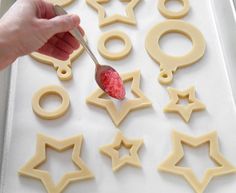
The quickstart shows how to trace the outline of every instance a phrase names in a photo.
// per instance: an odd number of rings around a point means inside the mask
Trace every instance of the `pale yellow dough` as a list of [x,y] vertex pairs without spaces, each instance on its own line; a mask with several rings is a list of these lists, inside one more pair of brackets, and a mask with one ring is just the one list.
[[[172,82],[173,78],[173,74],[178,68],[187,66],[192,64],[196,62],[203,57],[205,51],[205,47],[206,47],[204,38],[201,32],[196,28],[192,25],[186,22],[178,20],[168,20],[153,27],[147,35],[145,45],[147,51],[151,58],[160,65],[160,70],[161,70],[159,78],[160,83],[164,84],[168,84]],[[192,50],[185,55],[181,56],[173,56],[169,55],[162,51],[159,45],[159,41],[166,33],[178,33],[182,34],[191,40],[193,45]]]
[[126,23],[124,24],[136,25],[136,19],[134,13],[134,9],[136,6],[140,1],[141,0],[121,0],[119,1],[128,2],[126,9],[126,16],[121,16],[123,15],[116,14],[112,16],[106,16],[106,13],[104,8],[101,4],[106,3],[110,1],[111,0],[86,0],[86,1],[88,4],[89,5],[98,12],[99,24],[100,28],[101,27],[119,22]]
[[[93,174],[87,167],[80,157],[80,153],[82,145],[83,137],[82,135],[75,136],[67,139],[62,140],[58,140],[38,133],[37,139],[36,154],[19,170],[19,174],[25,176],[37,179],[41,181],[46,189],[48,193],[60,193],[72,182],[93,178]],[[72,158],[73,163],[78,167],[78,170],[72,171],[74,172],[67,173],[62,177],[59,183],[55,184],[50,174],[46,171],[38,169],[39,166],[44,163],[47,159],[46,154],[46,149],[49,147],[57,151],[62,152],[69,149],[73,149]]]
[[64,61],[56,59],[52,57],[36,52],[31,53],[30,56],[37,61],[41,63],[53,66],[57,73],[58,78],[63,81],[70,80],[72,77],[72,64],[74,60],[75,60],[83,53],[84,49],[81,45],[80,47],[71,54],[68,60]]
[[170,0],[159,0],[158,7],[159,10],[161,14],[165,17],[169,19],[178,19],[182,18],[188,14],[190,9],[190,7],[189,0],[177,0],[180,1],[183,5],[183,9],[179,11],[174,11],[168,10],[166,7],[166,3]]
[[[174,174],[183,176],[192,187],[196,193],[203,193],[206,188],[210,182],[214,177],[236,172],[236,168],[224,158],[222,154],[220,153],[219,148],[217,133],[216,131],[211,132],[205,135],[197,137],[192,137],[176,131],[173,131],[172,137],[173,145],[173,152],[168,156],[166,160],[159,165],[158,169],[161,171],[168,172]],[[209,143],[209,155],[212,160],[219,165],[214,168],[207,169],[202,180],[198,180],[192,169],[187,167],[178,166],[178,163],[184,158],[184,153],[183,144],[185,144],[195,148],[205,143]]]
[[[164,109],[165,112],[172,112],[177,113],[183,118],[185,122],[189,122],[190,119],[193,112],[196,111],[204,110],[206,108],[204,104],[196,98],[195,93],[195,88],[193,87],[188,88],[188,89],[183,91],[172,88],[169,87],[168,90],[170,101],[169,103]],[[179,104],[180,99],[188,99],[189,104],[185,105]]]
[[[98,44],[98,50],[101,55],[107,59],[114,60],[119,60],[125,57],[129,54],[132,49],[132,45],[130,40],[128,36],[123,32],[116,30],[117,31],[112,31],[104,33],[100,38]],[[106,44],[110,41],[114,40],[115,39],[121,40],[124,44],[124,47],[122,51],[118,52],[111,52],[106,48]]]
[[89,105],[90,104],[106,109],[113,121],[116,126],[119,126],[120,124],[125,118],[129,113],[131,111],[151,106],[151,102],[150,101],[143,93],[140,89],[140,75],[141,77],[140,71],[133,71],[135,72],[123,74],[122,76],[121,76],[124,83],[130,81],[132,81],[131,88],[132,93],[136,96],[137,96],[137,98],[124,100],[120,105],[121,105],[120,109],[117,109],[115,105],[111,99],[108,99],[102,98],[105,94],[105,92],[101,89],[100,88],[96,90],[93,94],[88,97],[86,101]]
[[55,5],[58,5],[64,7],[70,4],[76,0],[46,0],[46,1],[51,3]]
[[[70,101],[69,96],[66,91],[62,88],[58,86],[48,86],[41,89],[34,94],[32,101],[32,108],[34,113],[41,118],[47,120],[56,119],[64,115],[68,110],[70,105]],[[61,104],[55,111],[49,112],[45,110],[41,107],[40,102],[42,98],[47,96],[50,95],[55,95],[59,96],[62,100],[62,102]]]
[[[100,148],[100,152],[110,157],[112,161],[112,167],[113,171],[116,171],[120,169],[124,166],[128,164],[132,166],[139,167],[141,167],[141,163],[139,159],[138,152],[141,147],[143,144],[143,140],[138,139],[136,140],[132,140],[128,139],[120,132],[118,132],[112,144],[108,145],[106,145]],[[129,149],[129,155],[126,155],[122,157],[120,157],[119,153],[119,149],[120,149],[122,145],[128,149]]]

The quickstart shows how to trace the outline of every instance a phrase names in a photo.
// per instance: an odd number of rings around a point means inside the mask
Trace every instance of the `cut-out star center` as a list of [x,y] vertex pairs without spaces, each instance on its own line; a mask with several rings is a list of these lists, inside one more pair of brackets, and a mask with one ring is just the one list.
[[[176,165],[176,166],[186,168],[190,168],[196,176],[200,182],[201,181],[202,181],[207,170],[207,169],[212,168],[221,167],[219,164],[208,155],[209,153],[209,142],[202,144],[194,148],[183,142],[182,143],[183,149],[185,153],[185,155]],[[200,163],[202,164],[197,164]]]
[[131,82],[131,92],[137,97],[133,99],[126,99],[123,101],[119,102],[119,107],[118,109],[111,98],[104,98],[104,96],[105,92],[101,89],[97,89],[94,93],[87,98],[87,103],[90,104],[106,109],[106,110],[110,116],[111,116],[112,120],[116,126],[119,126],[120,124],[130,112],[131,111],[146,107],[151,106],[151,102],[149,100],[143,93],[140,89],[140,75],[141,77],[140,71],[135,71],[131,73],[123,74],[121,77],[124,83],[132,81]]
[[122,140],[119,145],[115,146],[114,148],[119,154],[119,158],[121,159],[127,156],[130,156],[131,155],[130,151],[133,146],[132,144],[125,144]]
[[[122,167],[128,164],[136,167],[141,167],[141,163],[139,159],[138,152],[141,147],[143,144],[143,140],[132,140],[125,138],[123,134],[120,132],[118,132],[112,144],[106,145],[100,148],[100,152],[107,156],[111,158],[112,162],[112,167],[113,171],[117,171],[118,170]],[[129,153],[123,156],[121,156],[119,151],[122,145],[124,145],[127,150],[129,149]]]
[[178,100],[176,104],[179,105],[183,105],[181,106],[186,107],[190,104],[195,102],[193,101],[189,98],[189,94],[185,96],[178,95]]
[[[106,2],[103,2],[99,3],[103,6],[106,13],[106,17],[110,17],[116,15],[120,15],[125,17],[126,15],[125,7],[127,7],[127,6],[130,1],[115,0],[111,0]],[[116,12],[114,11],[115,9],[116,11]],[[117,11],[118,10],[120,11]]]
[[[203,193],[206,188],[210,182],[214,177],[236,172],[236,168],[232,164],[226,160],[220,152],[219,147],[217,133],[214,131],[202,136],[196,137],[189,136],[184,134],[177,131],[173,131],[172,137],[173,141],[173,149],[172,153],[168,156],[166,160],[159,165],[158,170],[168,172],[170,173],[183,176],[192,187],[196,193]],[[205,171],[204,176],[202,180],[198,180],[198,179],[192,169],[187,167],[181,167],[177,164],[184,158],[185,154],[183,147],[183,143],[195,148],[203,144],[208,143],[209,145],[209,157],[216,163],[218,167],[209,168]]]
[[[198,111],[204,110],[206,108],[204,104],[199,100],[196,97],[195,92],[195,88],[193,87],[188,88],[188,89],[183,91],[172,88],[169,87],[168,90],[170,101],[168,105],[164,108],[164,112],[178,113],[184,120],[185,122],[189,122],[190,119],[193,112]],[[185,100],[185,104],[182,104],[183,100]]]
[[71,161],[72,149],[66,150],[62,152],[57,151],[49,147],[46,147],[46,154],[47,160],[45,160],[42,164],[37,167],[33,168],[35,169],[44,170],[42,171],[48,172],[51,176],[55,184],[59,182],[65,174],[71,172],[80,170],[80,168]]
[[[83,139],[82,135],[80,135],[63,140],[57,140],[53,138],[40,134],[38,134],[37,139],[36,152],[32,159],[27,162],[19,171],[19,174],[37,179],[41,181],[45,187],[48,193],[60,193],[67,187],[69,183],[76,181],[92,178],[93,176],[91,172],[80,158],[80,153]],[[47,157],[46,151],[47,147],[49,147],[57,151],[62,152],[69,149],[73,149],[72,156],[72,160],[75,165],[78,166],[79,170],[74,171],[66,173],[61,179],[58,183],[54,183],[50,173],[44,170],[37,169],[40,165],[46,161]]]

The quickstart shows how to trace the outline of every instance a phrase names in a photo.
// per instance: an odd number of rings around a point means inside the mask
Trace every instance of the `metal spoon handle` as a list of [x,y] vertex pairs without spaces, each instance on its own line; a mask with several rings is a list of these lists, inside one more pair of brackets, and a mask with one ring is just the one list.
[[82,35],[78,29],[75,28],[69,32],[79,41],[86,51],[90,56],[91,58],[94,62],[96,66],[100,64],[99,63],[97,59],[91,50],[86,42],[82,36]]
[[[76,28],[75,28],[70,31],[70,32],[82,45],[91,58],[94,62],[97,68],[99,65],[99,63],[97,59],[93,53],[84,39],[80,31]],[[61,7],[57,5],[54,6],[56,14],[59,15],[64,15],[68,13]]]

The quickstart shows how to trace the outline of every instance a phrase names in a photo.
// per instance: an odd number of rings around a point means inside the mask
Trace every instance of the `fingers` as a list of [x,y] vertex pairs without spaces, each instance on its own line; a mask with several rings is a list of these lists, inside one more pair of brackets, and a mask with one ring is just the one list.
[[55,46],[56,47],[64,51],[69,54],[70,54],[75,50],[71,44],[64,40],[59,38],[56,36],[55,36],[51,38],[48,42]]
[[73,52],[75,50],[79,48],[80,44],[69,32],[65,32],[67,33],[61,33],[57,34],[48,40],[48,42],[42,47],[38,50],[38,52],[49,56],[54,57],[60,60],[67,60],[69,57]]
[[68,59],[70,54],[69,54],[63,50],[62,50],[54,45],[49,43],[49,42],[47,43],[42,47],[38,50],[39,53],[53,57],[57,59],[62,60],[64,61]]
[[44,1],[43,1],[45,8],[45,14],[43,18],[48,19],[50,19],[56,16],[54,9],[54,5],[51,3]]
[[80,22],[80,18],[76,15],[63,15],[61,16],[57,16],[49,20],[46,20],[47,23],[46,28],[47,31],[50,36],[52,36],[58,33],[67,32],[74,28],[75,27],[79,26]]
[[56,35],[56,36],[68,44],[75,50],[79,48],[80,44],[69,32],[65,32],[67,33],[61,33]]
[[53,4],[46,1],[38,0],[35,1],[35,2],[37,9],[37,15],[39,18],[46,19],[50,19],[56,16],[54,9],[54,5]]

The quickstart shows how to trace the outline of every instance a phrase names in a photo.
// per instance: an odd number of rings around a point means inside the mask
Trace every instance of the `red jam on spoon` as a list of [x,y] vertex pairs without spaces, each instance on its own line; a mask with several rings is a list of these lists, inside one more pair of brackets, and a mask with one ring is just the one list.
[[126,94],[122,79],[121,79],[119,75],[116,71],[112,69],[107,69],[109,70],[106,70],[100,74],[100,80],[104,91],[110,96],[119,100],[123,100],[124,99]]

